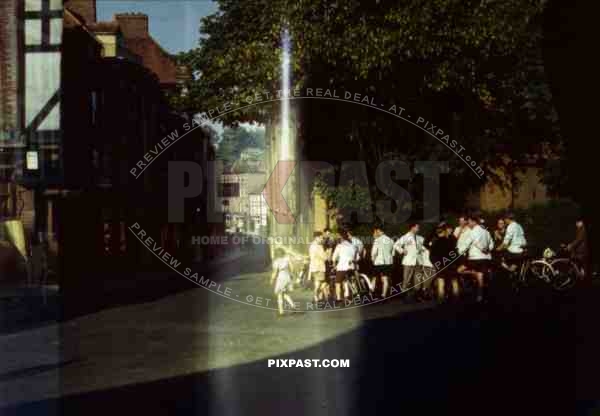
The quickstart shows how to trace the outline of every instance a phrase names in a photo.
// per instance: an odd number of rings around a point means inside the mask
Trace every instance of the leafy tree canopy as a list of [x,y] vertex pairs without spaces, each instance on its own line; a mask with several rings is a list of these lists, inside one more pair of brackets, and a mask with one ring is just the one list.
[[[282,31],[286,28],[291,32],[293,87],[339,88],[377,97],[380,101],[398,104],[434,122],[448,132],[484,166],[493,167],[504,163],[507,170],[517,168],[494,156],[501,151],[516,160],[542,143],[559,141],[556,119],[541,60],[541,16],[546,0],[410,0],[387,2],[382,1],[276,0],[219,0],[219,12],[202,19],[200,47],[179,56],[180,61],[190,66],[197,76],[190,84],[185,106],[202,112],[255,93],[280,90],[280,52]],[[303,135],[309,143],[307,150],[315,159],[348,160],[359,157],[372,165],[391,155],[410,160],[451,160],[451,173],[459,179],[450,188],[453,194],[480,182],[469,171],[469,166],[419,129],[384,114],[376,114],[370,109],[348,104],[312,103],[308,105],[302,103]],[[268,104],[248,108],[244,113],[230,113],[224,121],[256,120],[269,123],[279,112]]]

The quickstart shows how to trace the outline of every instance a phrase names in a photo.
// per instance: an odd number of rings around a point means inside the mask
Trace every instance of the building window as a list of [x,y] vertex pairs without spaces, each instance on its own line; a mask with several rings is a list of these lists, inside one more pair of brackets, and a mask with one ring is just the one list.
[[42,42],[42,24],[41,20],[37,19],[27,19],[25,22],[25,45],[40,45]]
[[40,11],[42,7],[42,3],[41,0],[25,0],[25,11]]
[[239,197],[240,191],[240,184],[238,183],[221,183],[218,196],[223,197]]
[[51,45],[60,45],[62,36],[63,26],[63,18],[58,18],[56,19],[50,19],[50,38],[49,40]]

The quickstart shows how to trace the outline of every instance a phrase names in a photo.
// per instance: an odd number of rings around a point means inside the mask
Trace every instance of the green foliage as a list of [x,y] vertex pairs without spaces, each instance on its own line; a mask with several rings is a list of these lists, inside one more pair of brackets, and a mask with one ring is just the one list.
[[193,99],[199,104],[198,108],[218,106],[225,100],[264,91],[273,91],[279,89],[280,71],[280,39],[283,28],[288,27],[292,35],[294,86],[303,86],[320,66],[336,71],[330,73],[331,83],[340,84],[353,80],[395,79],[401,84],[397,70],[402,66],[417,66],[420,75],[419,89],[437,91],[459,90],[463,93],[473,95],[485,106],[503,106],[510,103],[503,95],[525,77],[514,70],[527,71],[530,63],[519,60],[536,47],[541,33],[536,21],[543,10],[544,0],[467,1],[463,0],[416,0],[401,2],[380,2],[305,0],[291,2],[280,0],[254,0],[242,2],[234,0],[219,0],[220,11],[203,19],[201,27],[202,38],[198,49],[178,55],[179,60],[202,74],[194,85]]
[[567,169],[566,170],[568,161],[563,158],[559,159],[554,159],[547,162],[542,173],[544,176],[544,182],[547,184],[549,191],[556,195],[567,197],[571,196],[568,185],[569,177]]
[[371,208],[371,200],[369,188],[355,185],[350,185],[334,187],[330,186],[320,178],[316,178],[314,185],[314,191],[320,194],[329,204],[329,208],[346,209],[359,209],[366,210]]
[[232,128],[228,127],[224,131],[216,153],[217,159],[231,163],[240,159],[240,156],[243,150],[250,147],[265,149],[265,139],[264,130],[255,129],[248,129],[241,127]]
[[[541,18],[545,0],[410,0],[395,2],[300,0],[292,2],[281,0],[219,0],[219,12],[203,19],[200,27],[201,39],[198,48],[179,55],[178,59],[193,69],[199,76],[189,84],[189,95],[177,105],[203,112],[257,93],[274,92],[281,88],[280,50],[282,30],[288,28],[292,38],[292,87],[334,88],[376,97],[378,103],[403,106],[410,114],[424,117],[452,136],[482,167],[493,167],[504,163],[498,154],[508,154],[514,162],[524,154],[538,151],[540,142],[560,142],[556,117],[541,61]],[[373,170],[385,158],[399,158],[411,164],[418,160],[449,160],[452,182],[445,185],[453,192],[447,202],[451,204],[471,188],[481,186],[481,182],[464,162],[451,151],[422,131],[394,117],[360,106],[311,99],[311,103],[298,103],[303,119],[301,136],[307,137],[306,158],[337,163],[343,160],[365,160]],[[267,123],[276,122],[278,103],[254,106],[227,116],[223,122],[255,120]],[[341,189],[324,192],[334,206],[362,203],[352,191]],[[511,175],[520,168],[518,162],[505,165]],[[417,186],[418,181],[410,180],[411,186]]]

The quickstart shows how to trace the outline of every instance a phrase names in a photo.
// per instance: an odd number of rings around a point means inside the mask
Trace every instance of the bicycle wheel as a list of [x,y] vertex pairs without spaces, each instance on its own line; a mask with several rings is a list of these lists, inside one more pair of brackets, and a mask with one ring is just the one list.
[[359,273],[359,280],[360,284],[364,287],[364,293],[373,293],[375,290],[375,282],[372,283],[367,275],[363,273]]
[[577,281],[577,277],[579,272],[577,268],[569,259],[564,258],[562,259],[557,259],[552,262],[552,266],[555,271],[555,274],[553,278],[551,283],[553,288],[558,291],[564,291],[570,289],[575,285]]
[[533,277],[546,283],[551,283],[554,277],[554,270],[551,264],[543,260],[534,260],[529,265],[529,272]]
[[349,280],[349,286],[351,297],[354,298],[360,295],[360,290],[356,276],[353,274],[351,278]]

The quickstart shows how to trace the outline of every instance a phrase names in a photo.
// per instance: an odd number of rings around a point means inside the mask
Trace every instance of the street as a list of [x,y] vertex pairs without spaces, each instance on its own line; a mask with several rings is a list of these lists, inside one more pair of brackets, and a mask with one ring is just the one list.
[[[590,78],[581,73],[591,26],[581,18],[594,15],[585,3],[553,0],[376,2],[285,1],[0,0],[0,415],[306,415],[420,414],[600,415],[600,333],[597,320],[600,315],[600,206],[591,187],[596,158],[581,120],[591,119]],[[423,278],[439,273],[434,297]],[[314,305],[320,293],[331,300]],[[376,291],[370,278],[379,278]]]
[[[598,342],[592,322],[575,315],[595,305],[579,302],[576,309],[573,294],[560,298],[526,294],[511,303],[480,305],[408,305],[396,299],[384,304],[331,312],[312,312],[276,319],[275,311],[256,308],[219,297],[201,288],[190,288],[149,302],[111,307],[64,322],[3,335],[0,339],[2,359],[0,379],[1,414],[97,414],[133,412],[151,414],[357,414],[385,409],[438,410],[443,414],[512,412],[518,414],[545,409],[574,411],[574,398],[591,398],[595,384],[585,381],[597,374],[591,366]],[[250,255],[220,266],[218,274],[228,275],[228,285],[239,292],[268,296],[267,274],[241,271],[260,268],[263,260]],[[350,359],[350,368],[268,368],[268,358],[307,359]],[[300,299],[310,295],[296,291]],[[570,386],[577,379],[577,392]]]

